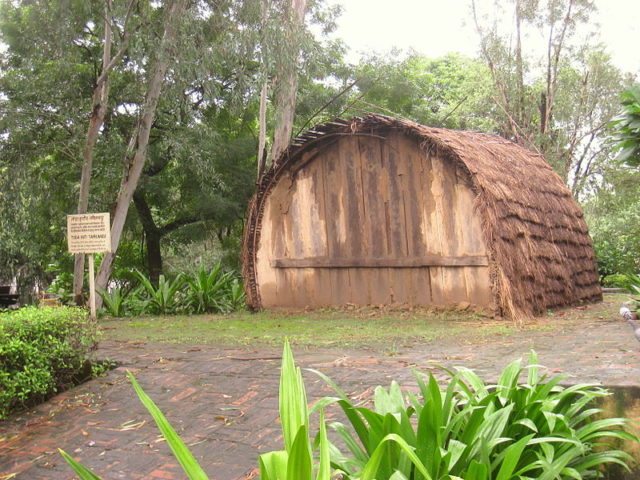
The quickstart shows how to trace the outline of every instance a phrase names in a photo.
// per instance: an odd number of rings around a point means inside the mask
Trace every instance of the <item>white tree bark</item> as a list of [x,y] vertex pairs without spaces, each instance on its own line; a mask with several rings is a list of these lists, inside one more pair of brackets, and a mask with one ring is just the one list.
[[300,35],[304,22],[307,0],[291,0],[287,21],[284,41],[290,57],[282,62],[275,90],[276,96],[276,116],[274,140],[271,152],[271,160],[275,162],[288,146],[293,128],[296,100],[296,96],[298,85],[297,64],[299,53],[299,43]]
[[[176,22],[186,5],[186,0],[174,0],[167,10],[164,21],[164,33],[158,51],[155,64],[151,73],[140,120],[131,140],[135,139],[133,157],[130,162],[119,192],[111,227],[112,251],[104,255],[96,280],[96,289],[106,289],[111,274],[114,258],[118,248],[129,207],[146,159],[146,153],[151,129],[165,76],[171,60],[171,51],[176,39]],[[98,309],[101,305],[101,298],[98,298]]]

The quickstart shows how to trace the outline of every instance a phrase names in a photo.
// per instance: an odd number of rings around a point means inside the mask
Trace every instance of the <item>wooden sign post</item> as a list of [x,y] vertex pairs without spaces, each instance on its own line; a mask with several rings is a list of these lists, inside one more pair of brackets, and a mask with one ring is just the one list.
[[89,254],[89,283],[90,291],[89,298],[91,319],[96,320],[96,306],[95,287],[94,254],[107,252],[111,251],[110,218],[109,213],[88,213],[88,214],[67,215],[67,227],[68,249],[70,253],[77,254]]

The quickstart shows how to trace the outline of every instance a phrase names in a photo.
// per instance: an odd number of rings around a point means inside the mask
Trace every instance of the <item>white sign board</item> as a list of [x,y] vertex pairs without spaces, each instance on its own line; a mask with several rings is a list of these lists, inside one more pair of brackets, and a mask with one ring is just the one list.
[[108,252],[111,250],[110,217],[109,213],[90,213],[86,214],[67,215],[67,227],[68,249],[70,253],[97,253]]

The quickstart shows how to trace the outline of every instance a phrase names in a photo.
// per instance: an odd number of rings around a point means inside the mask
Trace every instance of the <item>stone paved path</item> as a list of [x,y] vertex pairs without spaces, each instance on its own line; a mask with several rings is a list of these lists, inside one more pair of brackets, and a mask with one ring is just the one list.
[[[145,390],[153,398],[188,444],[213,480],[246,480],[257,477],[257,457],[259,453],[280,448],[281,442],[277,411],[277,396],[279,373],[279,350],[223,349],[209,345],[196,346],[106,342],[100,345],[99,356],[120,361],[120,366],[106,375],[57,396],[33,410],[0,422],[0,479],[60,480],[75,478],[56,450],[62,448],[94,470],[104,479],[180,479],[184,477],[149,416],[139,402],[125,376],[126,369],[134,373]],[[371,350],[345,351],[325,350],[311,351],[293,347],[297,363],[303,367],[322,370],[347,392],[354,395],[367,395],[376,384],[388,385],[392,377],[404,385],[415,385],[410,367],[426,370],[438,365],[471,367],[489,382],[511,360],[524,356],[533,348],[551,372],[573,374],[572,382],[598,382],[608,385],[640,385],[640,346],[624,322],[603,320],[552,332],[525,330],[514,335],[471,342],[463,338],[400,347],[394,356]],[[313,373],[304,372],[308,396],[312,400],[331,393]]]

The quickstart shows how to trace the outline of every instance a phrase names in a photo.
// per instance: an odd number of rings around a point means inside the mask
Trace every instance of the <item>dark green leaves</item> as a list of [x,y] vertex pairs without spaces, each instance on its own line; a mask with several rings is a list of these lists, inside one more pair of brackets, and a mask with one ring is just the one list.
[[619,161],[626,163],[631,166],[640,166],[640,85],[636,85],[625,91],[621,96],[622,112],[611,122],[610,126],[614,131],[614,135],[613,139],[621,150],[617,157]]

